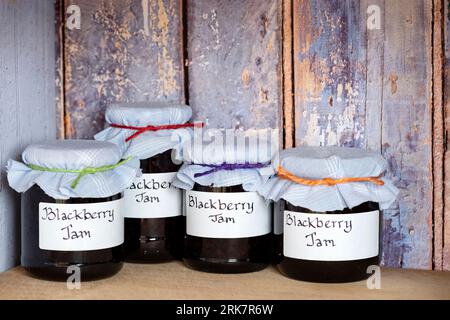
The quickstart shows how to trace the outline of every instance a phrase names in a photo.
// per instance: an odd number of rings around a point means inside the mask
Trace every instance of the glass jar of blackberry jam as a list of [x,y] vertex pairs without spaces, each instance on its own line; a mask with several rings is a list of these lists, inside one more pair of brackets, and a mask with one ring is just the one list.
[[328,212],[314,212],[305,208],[299,207],[286,202],[284,214],[284,232],[282,236],[278,236],[278,243],[277,248],[282,248],[278,255],[278,268],[285,276],[299,280],[315,282],[332,283],[352,282],[366,279],[370,276],[369,267],[379,264],[380,254],[380,221],[381,217],[378,204],[373,202],[366,202],[353,208]]
[[185,190],[186,222],[186,235],[184,251],[184,263],[195,270],[217,273],[241,273],[257,271],[266,268],[271,261],[273,242],[271,230],[271,223],[270,206],[256,192],[245,192],[241,185],[226,187],[212,187],[195,184],[193,190]]
[[33,276],[44,279],[62,281],[72,276],[81,281],[101,279],[114,275],[122,268],[124,235],[123,200],[122,194],[126,187],[132,182],[139,172],[139,161],[132,158],[122,160],[122,153],[114,143],[83,140],[62,140],[29,145],[22,154],[23,163],[12,160],[8,162],[8,180],[11,187],[22,194],[21,201],[22,248],[21,261],[24,268]]
[[158,155],[140,161],[143,175],[137,178],[125,192],[125,260],[131,262],[163,262],[181,258],[183,245],[184,231],[184,219],[182,215],[182,191],[173,187],[172,182],[180,166],[171,161],[171,149]]
[[275,260],[281,273],[290,278],[312,282],[335,283],[358,281],[366,279],[372,274],[374,267],[378,266],[380,257],[381,211],[389,207],[395,200],[399,190],[384,175],[387,168],[387,161],[379,154],[365,149],[329,146],[325,147],[301,147],[284,150],[280,153],[276,175],[270,178],[259,191],[265,198],[276,201],[279,210],[275,214],[277,240]]
[[140,159],[142,174],[124,192],[125,239],[125,258],[126,262],[143,263],[156,263],[165,262],[175,259],[181,259],[184,233],[184,223],[182,203],[182,191],[174,187],[172,183],[180,166],[172,160],[181,158],[183,142],[191,138],[194,127],[203,125],[188,122],[193,114],[189,106],[182,104],[167,102],[138,102],[136,103],[116,103],[109,106],[106,111],[106,121],[110,126],[96,135],[94,139],[112,142],[120,146],[126,156],[131,156]]
[[[71,274],[75,274],[78,270],[82,281],[94,280],[110,277],[121,270],[123,263],[123,219],[120,215],[119,209],[122,196],[121,194],[105,198],[73,198],[66,200],[55,200],[44,193],[39,186],[35,185],[23,194],[21,199],[22,213],[22,247],[21,262],[23,267],[34,276],[45,279],[65,281]],[[100,232],[104,235],[99,239],[95,232]]]

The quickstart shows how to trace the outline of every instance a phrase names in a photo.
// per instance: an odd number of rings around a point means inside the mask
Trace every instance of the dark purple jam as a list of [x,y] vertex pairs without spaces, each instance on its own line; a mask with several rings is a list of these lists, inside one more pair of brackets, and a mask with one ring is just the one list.
[[[379,265],[380,254],[375,256],[359,260],[337,261],[322,261],[295,259],[285,256],[283,252],[283,235],[278,235],[276,249],[278,251],[276,255],[276,262],[281,273],[290,278],[305,281],[327,283],[338,283],[358,281],[366,279],[372,274],[367,272],[369,266],[375,265]],[[358,206],[351,209],[346,209],[341,211],[315,212],[309,210],[305,208],[294,206],[287,201],[285,204],[285,210],[303,213],[349,215],[379,210],[378,204],[373,202],[366,202]],[[377,234],[380,236],[380,229]],[[377,251],[381,253],[381,248]]]
[[[263,269],[268,266],[271,261],[272,255],[272,242],[273,244],[272,232],[264,235],[244,238],[209,238],[186,235],[184,250],[184,259],[185,264],[193,269],[200,271],[216,273],[242,273],[258,271]],[[211,187],[195,184],[193,191],[224,193],[245,192],[241,185],[228,187]]]
[[68,200],[56,200],[46,195],[39,187],[35,185],[22,195],[21,201],[22,205],[22,247],[21,262],[23,267],[34,276],[43,279],[61,281],[66,281],[72,273],[68,273],[68,266],[76,266],[80,268],[80,281],[86,281],[100,279],[109,277],[121,270],[123,258],[123,246],[119,245],[114,247],[99,250],[77,251],[64,251],[42,250],[39,245],[39,203],[76,204],[88,204],[113,201],[121,198],[120,194],[111,197],[94,199],[88,198],[72,198]]
[[[125,260],[129,262],[142,263],[156,263],[170,261],[176,259],[181,259],[182,253],[185,224],[181,211],[179,216],[160,218],[125,218]],[[154,173],[168,173],[178,171],[180,165],[174,164],[171,158],[171,149],[165,152],[145,160],[141,160],[141,168],[143,174]],[[124,212],[128,209],[124,207]],[[180,197],[180,203],[183,198]]]

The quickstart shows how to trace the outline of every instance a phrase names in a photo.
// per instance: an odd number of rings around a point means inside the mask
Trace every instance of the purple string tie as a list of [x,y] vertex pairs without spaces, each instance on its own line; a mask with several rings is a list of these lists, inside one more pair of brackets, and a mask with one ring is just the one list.
[[223,170],[230,171],[240,169],[257,169],[266,167],[270,164],[258,163],[253,164],[249,163],[239,163],[235,164],[223,163],[219,165],[207,164],[194,164],[199,166],[211,168],[211,169],[204,172],[194,174],[194,178],[195,178],[211,174],[212,173]]

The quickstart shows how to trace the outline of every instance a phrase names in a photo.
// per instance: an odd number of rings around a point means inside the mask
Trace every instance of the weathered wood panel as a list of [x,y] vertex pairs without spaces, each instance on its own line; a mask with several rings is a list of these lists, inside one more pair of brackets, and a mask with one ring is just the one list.
[[445,270],[450,270],[450,141],[449,137],[450,133],[450,0],[444,0],[444,17],[445,21],[444,28],[444,84],[443,88],[444,92],[443,100],[444,112],[445,117],[444,122],[445,126],[444,131],[444,146],[445,150],[444,159],[444,213],[443,219],[445,223],[442,227],[442,236],[443,258],[442,268]]
[[259,1],[255,0],[243,1],[223,1],[219,0],[203,1],[187,0],[187,17],[188,39],[187,48],[189,64],[189,102],[195,112],[195,120],[208,120],[209,126],[219,128],[280,128],[282,114],[281,110],[282,100],[282,6],[281,1]]
[[283,144],[284,148],[290,148],[295,146],[295,125],[294,92],[293,53],[293,1],[289,0],[283,0],[283,135],[284,139]]
[[24,147],[31,142],[56,137],[55,84],[55,40],[54,17],[54,4],[52,0],[24,0],[18,1],[0,0],[0,28],[2,36],[0,38],[0,271],[6,270],[19,262],[20,240],[20,216],[19,195],[9,188],[4,169],[7,160],[11,158],[18,158]]
[[365,142],[365,111],[364,106],[366,89],[365,78],[365,20],[360,18],[360,1],[322,1],[296,0],[294,14],[295,73],[296,115],[296,136],[297,144],[364,146]]
[[385,3],[385,32],[384,75],[382,121],[382,143],[383,153],[389,162],[393,180],[401,191],[396,207],[386,212],[385,229],[385,244],[391,244],[385,254],[387,265],[426,269],[432,267],[432,209],[433,205],[432,190],[433,179],[432,174],[432,58],[431,36],[432,1],[415,0],[414,1],[403,0]]
[[433,38],[432,42],[433,58],[433,188],[433,244],[434,248],[433,255],[433,269],[438,270],[443,270],[443,260],[444,238],[443,234],[444,224],[444,151],[444,140],[445,136],[444,123],[443,100],[444,78],[444,71],[445,65],[443,48],[444,40],[444,1],[440,0],[433,0]]
[[385,34],[384,32],[385,28],[383,13],[380,8],[384,8],[385,0],[361,0],[360,15],[364,21],[370,22],[371,28],[375,28],[378,21],[380,29],[376,29],[367,30],[368,26],[361,26],[361,32],[365,31],[366,43],[366,57],[364,60],[366,66],[365,75],[366,79],[365,84],[366,89],[365,106],[365,137],[365,146],[371,150],[381,152],[382,130],[382,108],[384,72],[383,68],[384,66]]
[[[368,147],[382,152],[390,164],[390,175],[402,192],[395,206],[384,213],[384,264],[391,266],[429,269],[432,265],[432,173],[431,126],[432,90],[431,30],[432,4],[430,0],[370,1],[347,0],[343,1],[328,1],[294,0],[294,39],[296,138],[297,144]],[[375,21],[373,28],[368,31],[367,22],[369,17],[373,18],[379,8],[379,27]],[[367,13],[369,4],[378,6]]]
[[65,15],[65,8],[63,0],[55,0],[55,38],[55,52],[56,72],[55,76],[56,82],[56,98],[57,120],[56,127],[57,125],[57,136],[60,140],[65,138],[65,124],[64,117],[65,113],[64,94],[65,96],[64,87],[64,33],[65,29],[64,25]]
[[66,8],[72,5],[79,6],[81,14],[81,29],[66,29],[64,42],[65,60],[65,122],[66,138],[90,138],[104,127],[104,110],[108,104],[118,101],[184,101],[183,37],[182,33],[181,0],[103,0],[99,1],[83,0],[68,0],[64,2]]

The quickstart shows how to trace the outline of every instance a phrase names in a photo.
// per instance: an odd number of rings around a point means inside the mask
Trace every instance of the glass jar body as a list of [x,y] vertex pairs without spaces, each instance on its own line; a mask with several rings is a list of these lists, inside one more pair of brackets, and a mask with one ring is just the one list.
[[[184,255],[184,261],[186,265],[196,270],[215,273],[241,273],[252,272],[264,269],[270,263],[272,255],[272,233],[269,231],[265,234],[257,236],[233,238],[213,237],[204,237],[191,235],[187,233],[185,238]],[[241,185],[228,187],[213,187],[203,186],[196,184],[192,190],[207,193],[223,193],[228,194],[245,192]],[[272,220],[270,215],[268,219]],[[188,215],[185,219],[189,219]]]
[[[131,194],[125,193],[125,197],[136,197],[141,201],[147,201],[145,205],[140,204],[139,209],[143,212],[131,217],[126,213],[130,208],[124,207],[125,219],[125,260],[129,262],[144,263],[156,263],[169,261],[175,259],[181,259],[182,254],[184,231],[184,219],[182,216],[182,192],[179,190],[171,190],[170,192],[179,193],[178,199],[176,193],[174,196],[180,208],[175,216],[164,217],[165,213],[160,205],[156,206],[150,201],[157,198],[153,196],[155,191],[154,186],[150,186],[150,188],[141,192]],[[143,177],[136,179],[148,179],[147,181],[154,179],[158,174],[169,173],[174,173],[179,170],[180,165],[174,164],[171,158],[171,149],[165,152],[145,160],[141,160],[141,166]],[[162,195],[163,199],[157,199],[165,202],[165,195]]]
[[[57,204],[83,204],[88,205],[102,203],[109,203],[122,198],[121,194],[106,198],[93,199],[87,198],[73,198],[66,200],[56,200],[48,196],[44,192],[39,186],[35,185],[26,192],[22,194],[21,200],[22,224],[22,245],[21,262],[23,267],[32,275],[39,278],[58,281],[65,281],[71,275],[79,271],[81,281],[95,280],[109,277],[120,271],[122,267],[123,257],[123,248],[122,244],[108,248],[93,250],[84,250],[72,251],[41,249],[40,240],[40,219],[42,219],[39,207],[40,203]],[[65,237],[65,230],[61,230],[62,237]],[[120,214],[115,218],[122,219]],[[61,241],[54,239],[50,239],[51,241]],[[66,225],[71,226],[70,221]],[[123,234],[121,234],[122,238],[121,242],[123,242]],[[119,225],[123,228],[123,223]],[[75,232],[71,237],[75,237]]]
[[[368,268],[379,264],[380,254],[381,217],[378,204],[373,202],[367,202],[351,209],[329,212],[313,212],[305,208],[295,206],[286,201],[284,215],[283,234],[277,236],[277,266],[281,273],[290,278],[305,281],[328,283],[338,283],[358,281],[366,279],[372,274]],[[331,255],[325,256],[323,260],[310,258],[307,253],[298,252],[298,256],[292,257],[291,253],[286,253],[287,241],[292,241],[293,237],[287,237],[286,232],[296,232],[296,228],[287,229],[285,225],[293,220],[288,220],[286,211],[304,214],[296,226],[312,228],[310,231],[302,234],[302,238],[299,238],[303,246],[313,247],[318,252],[328,245],[334,250],[340,251],[343,258],[329,259]],[[345,221],[352,221],[353,231],[359,226],[364,226],[372,236],[370,240],[364,238],[364,231],[358,242],[358,246],[370,246],[373,253],[360,259],[349,256],[351,248],[342,247],[342,243],[345,243],[345,238],[352,230],[348,230],[319,233],[319,227],[325,226],[326,220],[321,224],[316,219],[318,214],[323,215],[325,219],[332,216],[339,217],[334,224],[330,223],[336,229],[340,220],[344,226]],[[370,214],[373,223],[368,226],[364,224],[364,220],[355,220],[362,215]],[[314,219],[305,219],[309,213]],[[300,255],[304,259],[298,259]]]

